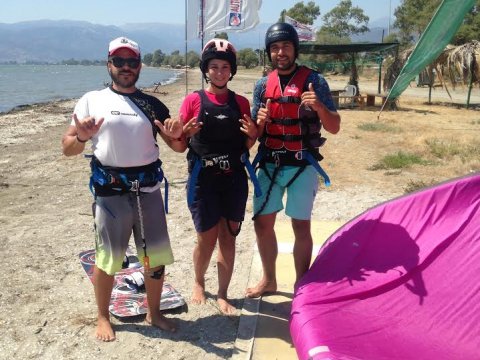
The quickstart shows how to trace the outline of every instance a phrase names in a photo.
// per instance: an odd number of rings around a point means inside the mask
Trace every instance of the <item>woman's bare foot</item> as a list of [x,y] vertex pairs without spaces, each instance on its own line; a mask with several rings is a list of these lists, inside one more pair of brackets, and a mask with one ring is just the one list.
[[156,315],[154,319],[151,314],[147,314],[146,318],[146,322],[153,326],[165,331],[174,332],[176,331],[176,328],[174,322],[170,320],[161,314]]
[[191,299],[192,304],[199,305],[205,304],[206,302],[206,297],[204,287],[197,283],[195,283],[193,287],[193,289]]
[[236,308],[228,302],[226,298],[220,297],[218,297],[217,300],[220,310],[224,315],[230,316],[235,315],[236,311]]
[[255,287],[247,288],[245,295],[249,298],[256,298],[268,293],[272,293],[276,292],[277,288],[277,285],[276,280],[271,281],[267,281],[263,278]]
[[97,326],[95,332],[95,337],[99,340],[106,342],[114,341],[115,339],[115,334],[112,327],[110,322],[108,318],[103,317],[99,317],[97,322]]

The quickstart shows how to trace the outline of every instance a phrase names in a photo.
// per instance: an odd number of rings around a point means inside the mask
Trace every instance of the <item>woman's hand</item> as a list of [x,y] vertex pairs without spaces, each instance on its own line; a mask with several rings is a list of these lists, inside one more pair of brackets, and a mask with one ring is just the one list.
[[198,118],[194,117],[186,123],[183,127],[183,134],[188,138],[192,137],[194,135],[200,131],[203,124],[202,122],[197,122],[197,119]]

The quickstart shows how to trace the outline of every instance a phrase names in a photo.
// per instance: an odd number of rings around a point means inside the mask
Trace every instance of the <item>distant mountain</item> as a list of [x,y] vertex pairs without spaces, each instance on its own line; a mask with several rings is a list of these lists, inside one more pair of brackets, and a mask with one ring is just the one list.
[[15,61],[22,63],[28,61],[38,61],[53,62],[70,58],[83,59],[104,59],[106,51],[105,47],[109,40],[124,33],[121,29],[113,26],[107,26],[95,25],[87,22],[69,21],[53,21],[46,20],[9,24],[0,24],[1,39],[0,44],[0,62]]
[[390,25],[389,22],[389,18],[387,17],[383,17],[370,21],[368,26],[371,28],[377,28],[379,27],[388,29],[388,27],[389,25],[393,27],[394,19],[390,19]]
[[110,26],[98,25],[87,22],[71,21],[56,21],[44,20],[9,24],[0,24],[1,39],[0,44],[0,62],[15,61],[22,63],[29,61],[55,62],[72,58],[79,60],[85,59],[90,60],[98,60],[105,59],[109,41],[119,36],[125,35],[139,42],[144,53],[151,52],[159,48],[168,53],[175,50],[180,50],[184,43],[183,36],[183,25],[151,24],[116,26]]
[[352,42],[366,42],[381,43],[383,38],[387,36],[388,32],[388,28],[378,27],[373,27],[375,28],[370,28],[370,31],[366,33],[352,36]]
[[[185,29],[183,24],[144,23],[140,24],[128,24],[120,26],[104,26],[81,21],[65,21],[41,20],[8,24],[0,24],[0,63],[13,62],[21,63],[30,62],[57,62],[73,58],[77,60],[101,60],[106,58],[108,42],[119,36],[126,36],[138,42],[144,54],[160,49],[167,54],[177,50],[184,54],[185,48]],[[256,48],[263,46],[263,36],[268,25],[260,24],[255,30],[247,33],[239,34],[230,33],[229,36],[238,49],[249,47]],[[200,39],[188,40],[188,50],[200,52],[201,44]]]
[[[146,23],[138,24],[128,24],[120,26],[105,26],[82,21],[52,20],[41,20],[8,24],[0,23],[0,63],[13,62],[21,63],[30,62],[46,62],[51,63],[69,59],[84,60],[104,60],[107,54],[107,48],[109,41],[118,36],[126,36],[138,42],[144,54],[160,49],[167,54],[177,50],[184,54],[185,48],[185,29],[183,24]],[[229,38],[238,49],[249,48],[257,49],[264,47],[264,34],[270,24],[261,23],[254,30],[243,33],[229,33]],[[382,38],[382,28],[372,28],[371,32],[354,38],[354,41],[363,42],[380,42]],[[188,49],[200,52],[201,44],[199,39],[188,40]]]
[[390,31],[394,30],[393,29],[393,24],[394,20],[392,18],[389,23],[389,17],[383,17],[372,21],[368,25],[370,31],[361,35],[357,35],[352,37],[352,42],[382,42],[382,39],[388,36],[390,26]]

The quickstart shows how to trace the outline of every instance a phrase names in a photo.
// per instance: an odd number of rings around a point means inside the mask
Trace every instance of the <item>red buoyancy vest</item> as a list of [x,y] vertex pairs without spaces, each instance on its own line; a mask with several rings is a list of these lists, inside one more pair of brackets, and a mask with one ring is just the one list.
[[301,99],[301,95],[305,86],[306,80],[312,70],[300,65],[282,93],[282,91],[277,69],[270,73],[267,79],[264,100],[271,99],[270,110],[270,114],[271,122],[266,123],[265,132],[265,144],[268,148],[276,150],[284,148],[290,151],[297,151],[321,147],[324,140],[320,135],[321,123],[315,110],[300,105]]

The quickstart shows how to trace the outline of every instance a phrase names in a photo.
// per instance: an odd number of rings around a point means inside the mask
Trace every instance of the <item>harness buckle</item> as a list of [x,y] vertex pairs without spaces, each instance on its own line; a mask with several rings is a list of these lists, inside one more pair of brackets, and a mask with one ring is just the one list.
[[303,152],[304,151],[297,151],[294,156],[296,160],[299,160],[300,161],[304,159]]
[[202,158],[201,160],[202,168],[206,168],[207,167],[212,166],[214,165],[214,161],[210,160],[209,160]]
[[220,159],[219,164],[220,169],[225,171],[230,169],[230,164],[228,160],[221,160]]
[[131,183],[131,187],[130,191],[132,191],[136,193],[138,195],[140,188],[140,183],[138,179],[132,182]]
[[281,163],[279,154],[277,152],[274,156],[275,164],[276,167],[280,167]]

